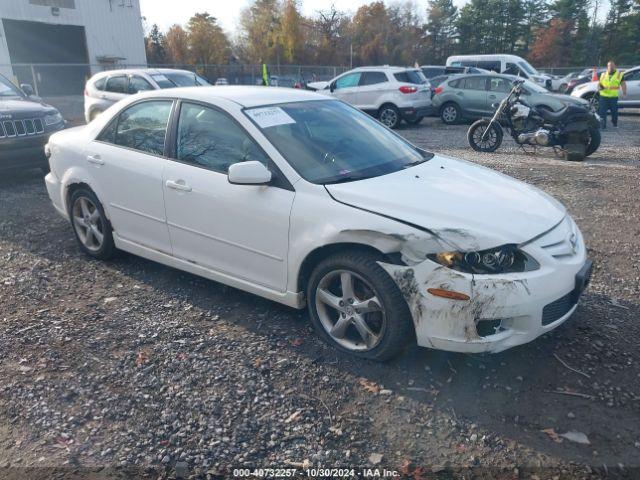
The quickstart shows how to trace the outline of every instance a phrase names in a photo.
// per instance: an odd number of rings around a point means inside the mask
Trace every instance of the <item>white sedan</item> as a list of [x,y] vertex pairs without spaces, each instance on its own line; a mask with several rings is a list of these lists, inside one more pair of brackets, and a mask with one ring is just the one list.
[[530,341],[563,323],[574,311],[591,272],[581,232],[561,204],[538,189],[477,165],[422,151],[357,109],[340,101],[302,90],[255,87],[205,87],[146,92],[119,102],[89,125],[55,133],[47,146],[51,170],[46,179],[49,196],[58,212],[69,220],[83,252],[103,260],[122,250],[295,307],[309,309],[310,317],[320,336],[336,348],[364,358],[388,359],[412,342],[425,347],[462,352],[496,352]]

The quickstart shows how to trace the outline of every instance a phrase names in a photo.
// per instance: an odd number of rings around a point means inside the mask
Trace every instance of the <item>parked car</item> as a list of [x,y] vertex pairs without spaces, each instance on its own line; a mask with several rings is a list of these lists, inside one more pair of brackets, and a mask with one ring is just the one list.
[[223,77],[219,77],[221,78],[216,79],[215,84],[217,86],[224,86],[229,85],[229,83],[227,79]]
[[[593,78],[593,69],[587,68],[580,73],[576,78],[570,80],[567,84],[567,86],[564,92],[569,96],[577,86],[580,85],[591,82]],[[598,68],[597,71],[598,78],[607,68]]]
[[561,93],[565,93],[566,90],[570,81],[578,78],[581,74],[581,72],[572,72],[567,75],[552,79],[552,91],[558,91]]
[[529,62],[519,56],[502,54],[491,54],[489,55],[462,55],[450,56],[446,61],[447,66],[463,66],[476,67],[495,72],[519,76],[525,79],[529,79],[550,90],[552,80],[550,76],[537,71]]
[[425,76],[430,82],[432,78],[437,76],[457,74],[480,73],[488,73],[488,71],[483,69],[479,69],[474,67],[465,67],[443,66],[428,65],[426,66],[421,66],[420,68]]
[[348,71],[328,82],[314,82],[306,84],[308,89],[320,91],[325,94],[333,96],[359,108],[377,118],[389,128],[398,128],[403,120],[411,124],[418,124],[427,115],[431,112],[431,91],[429,83],[422,73],[420,69],[413,68],[383,66],[381,67],[361,67]]
[[[640,66],[638,66],[627,70],[623,73],[623,80],[626,84],[627,90],[626,96],[618,98],[618,108],[640,108]],[[572,97],[590,101],[598,91],[598,81],[587,82],[576,87],[571,94]]]
[[40,98],[35,96],[31,85],[25,83],[19,88],[0,74],[0,171],[34,168],[38,167],[46,169],[47,165],[44,149],[50,134],[64,128],[65,124],[62,116],[57,109],[43,102]]
[[184,70],[168,69],[124,69],[101,72],[91,77],[86,84],[84,94],[84,110],[87,123],[94,119],[112,105],[130,95],[143,91],[190,86],[210,86],[209,82],[194,72]]
[[580,231],[561,203],[535,188],[490,169],[421,150],[346,103],[305,90],[231,86],[218,89],[182,89],[147,92],[123,101],[90,124],[54,134],[49,143],[51,173],[45,178],[48,193],[58,213],[69,219],[81,250],[91,257],[107,259],[119,249],[298,308],[308,308],[311,321],[321,337],[336,348],[361,357],[384,360],[397,354],[413,340],[421,346],[459,352],[497,352],[528,342],[560,325],[573,313],[592,269]]
[[[444,82],[436,89],[436,93],[433,98],[433,107],[439,114],[443,122],[447,124],[455,124],[465,119],[469,120],[491,115],[494,111],[493,104],[501,101],[510,93],[515,76],[498,74],[490,74],[486,75],[460,75]],[[585,101],[577,100],[565,95],[552,93],[532,81],[525,80],[522,89],[524,99],[533,106],[555,111],[559,110],[568,104],[575,104],[586,105]]]

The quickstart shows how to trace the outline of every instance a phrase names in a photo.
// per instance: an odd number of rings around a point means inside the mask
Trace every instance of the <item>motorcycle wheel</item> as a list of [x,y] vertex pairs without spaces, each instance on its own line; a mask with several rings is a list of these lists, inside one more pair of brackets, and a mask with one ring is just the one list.
[[601,134],[600,130],[596,128],[589,129],[590,142],[586,149],[585,156],[587,157],[591,155],[597,151],[601,143]]
[[501,127],[494,124],[488,132],[484,140],[481,139],[489,127],[490,121],[485,119],[481,119],[473,123],[469,129],[467,134],[467,138],[470,146],[476,151],[488,153],[496,151],[501,145],[503,138],[503,132]]

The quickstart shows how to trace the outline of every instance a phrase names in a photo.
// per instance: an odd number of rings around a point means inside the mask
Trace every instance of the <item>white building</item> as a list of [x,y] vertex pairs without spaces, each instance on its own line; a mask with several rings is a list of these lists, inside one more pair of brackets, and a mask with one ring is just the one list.
[[83,88],[85,77],[100,70],[116,65],[146,65],[143,28],[139,0],[0,0],[0,72],[20,83],[31,83],[43,95],[69,94]]

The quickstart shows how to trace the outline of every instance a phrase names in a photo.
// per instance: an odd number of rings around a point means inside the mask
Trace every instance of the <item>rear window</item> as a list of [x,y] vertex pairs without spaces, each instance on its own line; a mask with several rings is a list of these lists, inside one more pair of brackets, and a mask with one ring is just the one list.
[[386,74],[383,72],[363,72],[360,81],[360,86],[372,85],[377,84],[384,83],[388,81]]
[[446,72],[444,67],[424,67],[421,69],[425,77],[429,79],[442,74]]
[[423,85],[427,83],[427,79],[421,71],[415,70],[407,70],[407,71],[395,73],[394,76],[398,82]]
[[194,73],[170,72],[166,72],[162,74],[153,74],[151,76],[161,89],[180,87],[203,86],[209,86],[210,84],[203,78]]
[[123,74],[122,76],[115,76],[109,78],[106,84],[106,90],[110,92],[119,93],[126,93],[126,85],[127,83],[126,78]]
[[469,90],[485,90],[486,84],[486,76],[479,76],[473,75],[475,76],[470,76],[463,79],[464,80],[464,84],[463,88]]

